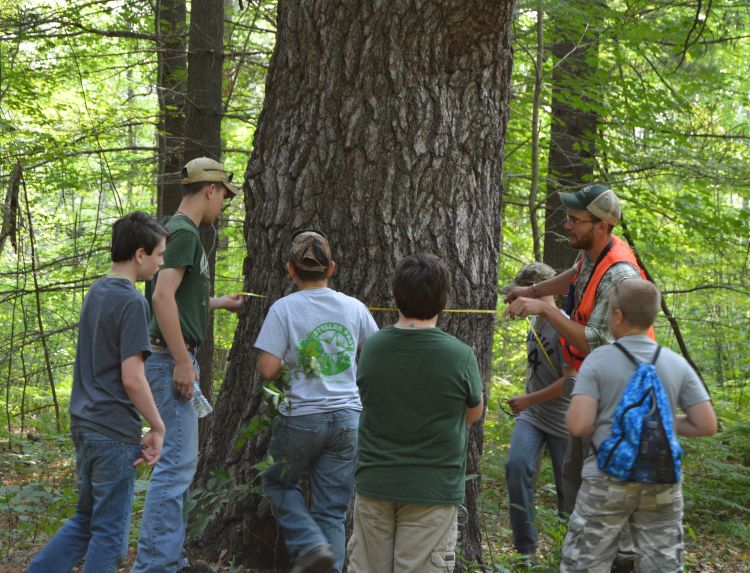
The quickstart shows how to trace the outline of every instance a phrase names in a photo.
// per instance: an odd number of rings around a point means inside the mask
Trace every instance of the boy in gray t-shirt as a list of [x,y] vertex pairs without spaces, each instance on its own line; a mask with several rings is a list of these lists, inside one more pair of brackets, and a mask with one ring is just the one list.
[[[666,573],[682,571],[683,548],[682,519],[683,502],[681,484],[631,482],[618,479],[598,470],[596,457],[592,455],[584,463],[582,484],[564,543],[561,572],[585,572],[608,571],[617,551],[619,534],[628,524],[635,547],[638,571]],[[571,434],[577,436],[591,436],[595,448],[611,435],[614,415],[621,398],[636,368],[622,351],[613,344],[596,349],[586,358],[578,374],[566,420]],[[685,359],[664,347],[659,354],[655,366],[670,405],[676,434],[688,437],[713,435],[716,431],[717,421],[708,393]],[[610,329],[616,341],[641,363],[651,362],[658,345],[647,336],[660,307],[660,293],[654,284],[638,278],[625,280],[613,287],[610,299]],[[675,415],[678,405],[686,414]]]
[[[151,351],[148,329],[148,303],[133,285],[136,281],[150,279],[162,263],[168,231],[145,212],[135,212],[116,221],[113,227],[111,251],[112,265],[110,274],[95,282],[84,300],[79,327],[70,404],[71,434],[75,445],[79,496],[75,515],[66,522],[29,566],[28,573],[48,573],[52,571],[70,571],[84,558],[86,571],[113,573],[126,552],[135,475],[135,466],[143,462],[152,467],[160,457],[165,429],[145,376],[144,363]],[[142,437],[141,414],[148,422],[151,430]]]
[[[540,315],[532,319],[527,338],[527,365],[525,394],[508,399],[508,404],[514,413],[518,414],[505,467],[510,509],[510,520],[516,550],[522,555],[531,557],[537,550],[537,534],[534,522],[534,510],[533,493],[539,458],[546,446],[550,453],[557,494],[558,512],[566,511],[562,485],[562,469],[569,436],[565,423],[565,416],[569,403],[569,387],[564,394],[564,363],[559,335],[550,322]],[[544,263],[533,263],[523,267],[515,277],[512,284],[503,288],[501,292],[508,292],[517,286],[529,286],[556,276],[555,270]],[[548,304],[555,306],[554,296],[548,296],[540,299]]]
[[[320,231],[308,230],[294,234],[287,269],[299,291],[278,300],[271,306],[255,344],[260,351],[257,370],[266,379],[274,379],[287,364],[291,380],[279,409],[280,416],[274,420],[269,451],[275,463],[263,474],[264,492],[271,502],[290,554],[294,560],[293,573],[308,571],[341,571],[344,563],[345,517],[353,489],[359,415],[362,408],[356,383],[356,358],[358,346],[378,329],[367,308],[358,300],[328,288],[328,281],[335,268],[327,238]],[[310,474],[310,505],[309,509],[298,485],[304,471]]]

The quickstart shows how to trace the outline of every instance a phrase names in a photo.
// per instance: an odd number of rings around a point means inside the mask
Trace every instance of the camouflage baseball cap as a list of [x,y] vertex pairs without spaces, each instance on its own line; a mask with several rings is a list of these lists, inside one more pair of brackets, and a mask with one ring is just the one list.
[[305,229],[295,233],[292,238],[292,242],[289,254],[289,261],[295,268],[308,271],[323,271],[327,270],[331,261],[331,251],[329,243],[325,234],[320,231],[311,229]]
[[186,185],[199,182],[203,183],[220,182],[227,189],[228,193],[226,197],[228,199],[236,196],[239,191],[237,187],[231,183],[233,174],[226,171],[221,163],[207,157],[200,157],[190,161],[182,168],[180,181],[182,185]]
[[543,263],[535,262],[521,268],[511,283],[501,289],[501,293],[508,294],[515,286],[529,286],[556,276],[556,271],[551,267]]
[[604,185],[600,184],[591,184],[574,193],[559,192],[560,199],[567,208],[580,211],[588,211],[598,218],[614,226],[621,217],[621,212],[620,201],[613,191]]

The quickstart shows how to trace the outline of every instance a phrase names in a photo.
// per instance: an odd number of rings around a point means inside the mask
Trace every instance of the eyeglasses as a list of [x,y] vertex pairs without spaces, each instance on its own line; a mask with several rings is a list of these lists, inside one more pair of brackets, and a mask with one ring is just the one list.
[[586,222],[595,223],[600,221],[601,220],[596,218],[588,219],[582,219],[568,214],[567,221],[575,225]]

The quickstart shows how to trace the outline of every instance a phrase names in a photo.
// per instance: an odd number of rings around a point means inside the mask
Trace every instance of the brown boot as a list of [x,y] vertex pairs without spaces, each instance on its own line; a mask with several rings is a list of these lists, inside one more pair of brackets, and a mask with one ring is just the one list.
[[329,573],[332,571],[335,561],[330,545],[322,545],[312,549],[298,557],[295,561],[290,573]]

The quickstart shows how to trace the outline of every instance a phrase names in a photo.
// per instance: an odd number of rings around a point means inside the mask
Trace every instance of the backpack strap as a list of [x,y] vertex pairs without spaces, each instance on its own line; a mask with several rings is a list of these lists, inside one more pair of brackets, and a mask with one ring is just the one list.
[[618,342],[617,341],[612,344],[619,349],[635,366],[637,368],[640,364],[630,352],[623,346]]
[[[617,341],[613,343],[613,346],[617,347],[620,351],[624,353],[627,358],[637,367],[641,364],[635,358],[626,348]],[[655,364],[658,359],[662,347],[657,344],[656,350],[650,364]]]
[[655,364],[658,359],[662,347],[661,346],[657,344],[657,348],[651,361],[651,364]]

